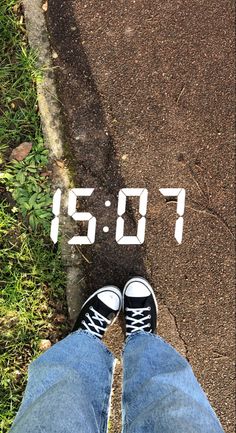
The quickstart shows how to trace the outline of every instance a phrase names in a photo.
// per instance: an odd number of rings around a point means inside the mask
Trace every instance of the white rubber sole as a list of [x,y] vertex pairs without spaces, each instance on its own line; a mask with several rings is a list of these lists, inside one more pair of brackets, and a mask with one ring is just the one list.
[[151,286],[145,278],[141,277],[133,277],[127,282],[124,288],[122,299],[122,309],[124,312],[124,298],[125,292],[129,284],[133,282],[139,282],[144,284],[148,289],[151,293],[153,297],[155,303],[156,311],[157,316],[158,314],[158,306],[155,294]]

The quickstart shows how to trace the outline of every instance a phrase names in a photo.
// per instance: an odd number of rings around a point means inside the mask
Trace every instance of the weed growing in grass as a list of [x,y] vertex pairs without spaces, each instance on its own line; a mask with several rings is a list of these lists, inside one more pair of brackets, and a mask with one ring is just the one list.
[[41,226],[49,230],[49,227],[52,213],[51,212],[52,200],[49,182],[45,177],[40,174],[41,170],[48,164],[48,151],[44,146],[42,141],[39,137],[38,142],[39,143],[34,146],[33,151],[21,162],[14,161],[6,166],[4,173],[0,173],[0,179],[6,185],[6,190],[10,192],[17,205],[14,209],[15,211],[19,210],[23,217],[23,218],[27,218],[32,229],[36,229]]

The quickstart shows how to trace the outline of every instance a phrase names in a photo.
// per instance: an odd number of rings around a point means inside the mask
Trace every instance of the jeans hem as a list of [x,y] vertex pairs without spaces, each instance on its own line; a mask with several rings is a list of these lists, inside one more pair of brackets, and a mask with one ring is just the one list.
[[84,335],[84,334],[88,336],[88,337],[96,342],[109,356],[110,357],[111,357],[114,363],[115,358],[116,359],[113,354],[108,348],[105,344],[104,342],[94,335],[89,331],[80,329],[74,331],[69,334],[70,335],[76,334],[76,335],[80,334]]
[[113,362],[112,370],[111,375],[111,384],[109,397],[107,405],[107,410],[105,415],[106,417],[106,433],[108,433],[109,429],[109,422],[111,415],[111,411],[112,393],[112,388],[114,376],[116,364],[117,363],[117,359],[115,358]]
[[124,347],[122,351],[122,357],[124,353],[124,351],[126,347],[129,343],[131,341],[135,338],[140,337],[138,336],[143,336],[145,335],[150,337],[151,338],[158,339],[162,341],[167,344],[165,340],[157,334],[155,333],[150,333],[143,330],[142,330],[131,333],[127,338],[126,338]]

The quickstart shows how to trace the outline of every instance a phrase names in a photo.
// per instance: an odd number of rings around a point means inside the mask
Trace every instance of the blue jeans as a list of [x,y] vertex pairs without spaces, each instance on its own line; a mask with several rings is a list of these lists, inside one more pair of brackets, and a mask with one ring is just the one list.
[[[11,433],[106,433],[107,431],[113,373],[115,364],[115,358],[102,341],[87,331],[79,330],[71,334],[48,350],[31,363],[29,370],[29,377],[23,401],[11,429]],[[127,339],[123,352],[123,385],[122,408],[123,433],[223,433],[222,428],[202,389],[195,378],[191,368],[186,360],[159,336],[140,331],[130,335]]]

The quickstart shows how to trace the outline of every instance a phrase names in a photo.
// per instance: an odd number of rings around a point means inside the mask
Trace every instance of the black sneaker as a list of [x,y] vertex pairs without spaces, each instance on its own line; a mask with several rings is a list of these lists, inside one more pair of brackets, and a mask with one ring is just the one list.
[[122,298],[121,291],[117,287],[113,286],[105,286],[98,290],[91,296],[87,300],[83,305],[76,321],[73,327],[72,332],[80,329],[87,330],[97,337],[101,339],[103,336],[108,326],[115,321],[121,309],[122,302]]
[[123,308],[125,316],[126,336],[130,335],[132,333],[142,330],[151,333],[155,333],[157,321],[157,316],[158,308],[156,298],[153,290],[149,283],[145,279],[141,277],[134,277],[127,282],[124,288],[123,297]]

